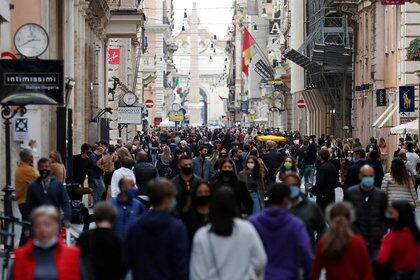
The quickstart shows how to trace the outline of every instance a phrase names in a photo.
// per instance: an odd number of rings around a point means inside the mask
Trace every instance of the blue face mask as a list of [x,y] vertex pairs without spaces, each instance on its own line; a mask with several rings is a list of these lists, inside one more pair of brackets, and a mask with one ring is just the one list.
[[366,187],[369,188],[373,187],[374,183],[374,178],[372,177],[363,177],[361,181],[361,183],[362,187]]
[[177,202],[176,198],[174,198],[173,197],[172,202],[169,206],[168,209],[169,212],[171,212],[175,211],[177,206]]
[[293,185],[289,186],[289,187],[291,191],[290,198],[295,199],[299,197],[300,193],[300,187],[298,186]]
[[131,188],[133,189],[128,189],[126,193],[127,197],[130,199],[132,199],[136,197],[137,195],[138,189],[136,188]]

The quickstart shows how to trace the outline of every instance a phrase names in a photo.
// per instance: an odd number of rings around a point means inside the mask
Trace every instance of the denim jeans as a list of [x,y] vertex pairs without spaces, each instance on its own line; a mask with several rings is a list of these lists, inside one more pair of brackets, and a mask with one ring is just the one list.
[[258,194],[258,192],[253,191],[251,192],[250,193],[251,197],[253,201],[253,210],[252,214],[255,214],[260,212],[261,211],[260,198]]
[[309,184],[313,186],[315,182],[315,166],[313,165],[306,165],[305,164],[303,173],[305,185],[305,192],[307,195],[308,191]]
[[105,187],[103,177],[101,176],[100,178],[96,178],[92,179],[92,188],[93,192],[92,193],[93,201],[93,205],[95,205],[101,198],[101,197],[105,190]]

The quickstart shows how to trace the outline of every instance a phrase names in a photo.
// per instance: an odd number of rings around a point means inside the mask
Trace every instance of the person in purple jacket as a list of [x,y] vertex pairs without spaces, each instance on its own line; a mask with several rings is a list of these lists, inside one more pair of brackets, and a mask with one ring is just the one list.
[[261,213],[251,216],[249,220],[254,226],[260,236],[267,254],[268,260],[265,273],[265,280],[280,280],[309,279],[310,270],[313,258],[312,251],[309,239],[304,223],[298,218],[288,213],[288,208],[290,204],[290,190],[287,185],[280,183],[275,183],[270,186],[268,192],[268,207],[264,208]]

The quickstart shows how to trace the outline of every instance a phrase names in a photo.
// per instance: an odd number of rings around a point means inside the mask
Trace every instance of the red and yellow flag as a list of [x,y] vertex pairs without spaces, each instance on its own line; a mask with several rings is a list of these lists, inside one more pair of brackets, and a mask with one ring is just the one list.
[[249,70],[249,65],[252,57],[254,53],[254,49],[253,45],[255,44],[255,40],[249,32],[247,28],[244,28],[242,38],[242,72],[247,76],[248,76]]

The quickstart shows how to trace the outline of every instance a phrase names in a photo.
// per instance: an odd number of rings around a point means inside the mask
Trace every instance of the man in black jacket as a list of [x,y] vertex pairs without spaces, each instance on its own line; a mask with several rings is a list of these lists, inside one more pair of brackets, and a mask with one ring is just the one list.
[[286,155],[282,155],[280,152],[276,151],[277,147],[276,143],[272,141],[267,141],[267,153],[265,153],[262,157],[263,162],[267,169],[266,177],[267,179],[267,183],[270,184],[275,182],[275,174],[277,170],[281,165]]
[[334,165],[329,159],[330,158],[330,154],[327,148],[321,148],[318,154],[318,158],[320,162],[317,172],[316,178],[316,182],[315,186],[310,191],[317,197],[316,201],[320,208],[324,211],[327,206],[335,201],[335,189],[339,184],[339,176],[338,171]]
[[133,172],[135,176],[136,180],[136,183],[138,187],[139,191],[140,194],[144,194],[146,192],[146,188],[149,182],[159,177],[157,168],[155,166],[148,162],[148,157],[147,153],[143,150],[141,150],[137,152],[136,157],[136,163],[134,166]]
[[375,175],[374,170],[370,165],[364,165],[360,170],[359,176],[361,183],[344,190],[344,200],[351,202],[356,210],[356,218],[353,226],[355,231],[363,236],[368,246],[368,248],[372,258],[374,258],[380,246],[382,236],[386,233],[387,229],[385,222],[385,214],[388,204],[387,197],[384,191],[374,186],[374,179]]
[[58,181],[55,177],[51,175],[50,159],[45,158],[41,158],[38,162],[38,169],[40,177],[28,187],[27,198],[26,202],[28,209],[28,213],[30,213],[36,208],[40,206],[47,205],[51,205],[57,208],[57,210],[63,212],[63,224],[69,227],[70,223],[71,214],[70,203],[69,198],[67,192],[62,183]]
[[359,175],[361,167],[365,165],[367,163],[365,159],[366,154],[364,149],[363,149],[359,147],[354,149],[354,161],[353,165],[349,168],[345,183],[345,187],[347,188],[356,185],[360,183]]

